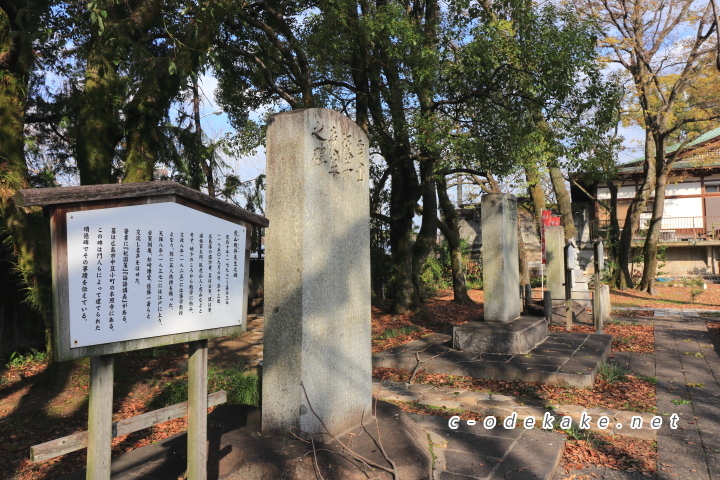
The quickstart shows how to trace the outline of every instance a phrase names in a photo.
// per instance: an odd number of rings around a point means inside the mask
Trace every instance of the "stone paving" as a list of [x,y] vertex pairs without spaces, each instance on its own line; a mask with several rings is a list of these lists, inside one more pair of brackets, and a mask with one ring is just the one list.
[[428,435],[435,461],[434,480],[506,479],[517,480],[550,480],[561,459],[565,441],[563,435],[557,432],[518,428],[510,429],[499,427],[489,430],[478,425],[470,426],[461,423],[455,430],[448,428],[448,419],[435,416],[409,414],[410,418],[423,428]]
[[720,478],[720,382],[720,358],[718,354],[718,341],[706,330],[705,319],[692,312],[683,312],[682,316],[675,314],[654,319],[656,350],[657,400],[659,413],[676,413],[680,416],[679,429],[661,431],[658,440],[658,478],[663,479],[675,479],[712,480]]
[[602,416],[607,416],[611,427],[620,424],[625,426],[630,425],[632,417],[641,417],[644,426],[649,425],[650,421],[655,415],[651,413],[642,413],[608,409],[581,407],[574,405],[562,405],[556,404],[547,406],[538,402],[531,403],[526,399],[522,402],[511,396],[471,391],[428,385],[381,381],[374,378],[373,393],[377,399],[398,402],[413,402],[430,407],[440,407],[477,412],[479,416],[486,415],[504,418],[515,413],[520,421],[529,416],[534,417],[537,425],[541,425],[544,417],[549,415],[559,422],[564,415],[570,417],[573,424],[579,424],[583,413],[591,417],[590,430],[608,434],[616,433],[643,439],[655,439],[658,431],[649,428],[629,429],[618,431],[614,428],[601,429],[597,428],[597,420]]
[[608,335],[599,335],[562,332],[548,334],[547,338],[526,353],[518,354],[474,353],[451,349],[451,336],[442,334],[433,334],[397,347],[373,355],[373,367],[403,368],[412,371],[420,360],[423,370],[429,373],[469,376],[476,378],[492,378],[506,380],[518,379],[527,382],[534,382],[590,388],[594,383],[599,364],[606,360],[610,352],[612,337]]
[[[703,319],[696,310],[655,309],[655,317],[633,318],[633,321],[655,323],[656,354],[614,352],[609,360],[637,374],[657,378],[657,401],[659,415],[665,419],[675,412],[679,415],[678,427],[675,431],[665,425],[660,429],[621,430],[615,432],[642,438],[655,438],[658,445],[658,480],[720,480],[720,344],[706,328]],[[425,427],[432,439],[439,459],[436,478],[444,480],[541,478],[556,480],[581,479],[633,480],[644,478],[639,472],[618,471],[596,466],[565,472],[544,467],[555,465],[554,448],[557,437],[533,437],[550,432],[538,431],[530,435],[523,429],[505,430],[498,428],[488,431],[480,427],[452,430],[447,426],[447,419],[417,416],[415,421],[428,421]],[[529,415],[540,418],[547,412],[558,416],[569,415],[577,422],[583,411],[594,418],[608,414],[612,424],[619,423],[625,424],[637,413],[570,406],[558,406],[548,411],[544,405],[523,405],[512,397],[421,385],[374,382],[374,393],[378,398],[399,401],[415,401],[425,405],[464,409],[501,418],[516,412],[521,419]],[[236,338],[224,338],[211,341],[210,360],[224,365],[229,355],[237,351],[242,361],[250,365],[257,365],[262,355],[262,317],[255,317],[249,323],[248,332]],[[642,414],[646,425],[652,415]],[[541,472],[536,465],[545,465]],[[506,450],[496,450],[504,445]]]
[[[655,309],[653,317],[632,320],[653,323],[655,327],[655,354],[647,354],[614,352],[612,361],[638,374],[657,378],[657,403],[659,415],[667,419],[673,414],[679,415],[678,429],[662,428],[657,431],[658,459],[658,480],[714,480],[720,478],[720,342],[706,329],[705,318],[700,316],[698,310]],[[564,472],[560,468],[553,480],[586,478],[591,479],[636,479],[645,478],[637,472],[615,471],[602,467],[588,467],[578,471]],[[638,308],[634,310],[654,310]]]

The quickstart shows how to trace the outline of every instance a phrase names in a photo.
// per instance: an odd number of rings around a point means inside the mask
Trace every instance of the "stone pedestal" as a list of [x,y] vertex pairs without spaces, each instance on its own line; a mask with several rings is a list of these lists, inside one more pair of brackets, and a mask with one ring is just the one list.
[[601,310],[601,319],[603,325],[607,323],[610,319],[612,307],[611,308],[610,291],[610,287],[607,285],[602,285],[601,288],[600,300]]
[[368,158],[368,141],[361,129],[345,116],[327,109],[305,109],[274,115],[269,120],[267,134],[267,217],[271,223],[266,232],[265,297],[265,326],[262,398],[262,432],[288,434],[290,429],[306,435],[324,432],[325,427],[336,434],[358,425],[371,409],[371,347]]
[[521,303],[519,292],[519,278],[517,208],[515,195],[506,194],[489,194],[484,197],[481,205],[482,215],[482,244],[484,299],[484,322],[471,322],[453,328],[453,345],[455,349],[475,353],[500,353],[513,354],[527,352],[547,336],[547,323],[543,317],[520,317]]
[[546,226],[544,232],[545,238],[547,287],[550,292],[553,302],[553,306],[563,305],[565,300],[565,291],[564,287],[565,279],[565,270],[564,251],[565,243],[564,230],[562,226]]
[[547,337],[548,330],[546,320],[541,317],[527,317],[523,316],[508,323],[486,322],[470,322],[453,328],[453,349],[477,353],[498,353],[517,354],[526,353]]
[[519,291],[519,273],[517,211],[517,204],[516,197],[511,194],[489,194],[484,196],[481,205],[482,227],[482,246],[484,299],[484,321],[489,322],[509,322],[519,317],[521,312],[521,305]]
[[579,268],[574,269],[574,278],[575,282],[572,289],[572,297],[574,301],[586,308],[592,308],[592,297],[589,290],[588,283],[588,276]]

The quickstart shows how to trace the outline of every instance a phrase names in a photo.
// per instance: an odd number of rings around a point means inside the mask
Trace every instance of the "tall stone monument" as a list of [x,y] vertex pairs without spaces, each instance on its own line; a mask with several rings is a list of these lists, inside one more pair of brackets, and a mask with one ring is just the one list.
[[287,433],[292,428],[307,434],[324,433],[325,428],[336,434],[360,424],[363,416],[371,412],[371,349],[368,154],[368,139],[360,128],[345,116],[328,109],[306,109],[274,115],[269,119],[267,131],[267,197],[266,214],[271,226],[266,230],[265,299],[265,326],[262,399],[262,433]]
[[485,321],[507,323],[519,317],[521,312],[521,304],[518,292],[520,283],[519,272],[517,215],[517,200],[513,194],[485,194],[481,204],[482,233],[483,283],[484,289]]
[[525,353],[534,347],[547,336],[547,325],[543,317],[520,317],[521,309],[518,246],[517,207],[516,196],[509,194],[489,194],[484,196],[481,204],[483,276],[484,292],[484,322],[470,322],[453,328],[453,344],[455,349],[479,353],[505,353],[510,354]]

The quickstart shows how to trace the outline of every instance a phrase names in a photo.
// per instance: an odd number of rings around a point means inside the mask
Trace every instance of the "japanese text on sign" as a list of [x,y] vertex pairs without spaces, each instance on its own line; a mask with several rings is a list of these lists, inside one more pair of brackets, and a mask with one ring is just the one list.
[[71,212],[67,214],[67,247],[71,348],[166,335],[240,325],[244,303],[245,250],[246,228],[176,203],[153,204]]

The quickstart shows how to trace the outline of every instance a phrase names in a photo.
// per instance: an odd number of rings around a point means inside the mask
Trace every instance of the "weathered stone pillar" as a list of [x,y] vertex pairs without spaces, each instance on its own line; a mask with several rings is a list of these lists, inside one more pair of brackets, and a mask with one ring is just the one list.
[[550,291],[554,306],[563,305],[565,296],[564,282],[565,284],[565,274],[564,249],[565,245],[564,230],[563,226],[545,226],[545,233],[546,265],[546,271],[548,290]]
[[470,322],[453,328],[453,347],[458,350],[480,353],[504,353],[511,354],[524,353],[530,350],[547,336],[547,324],[543,317],[520,317],[521,309],[521,301],[519,291],[519,274],[517,212],[516,196],[509,194],[489,194],[484,196],[481,204],[484,299],[484,322]]
[[267,199],[266,214],[271,226],[266,230],[265,301],[265,327],[262,397],[262,429],[264,433],[287,433],[292,427],[311,435],[324,432],[321,422],[334,434],[359,425],[363,414],[369,414],[371,403],[371,349],[368,158],[368,142],[365,133],[348,118],[332,110],[306,109],[273,115],[269,120],[267,134]]
[[516,197],[511,194],[488,194],[483,197],[481,206],[482,224],[482,248],[485,321],[506,323],[518,318],[521,312],[520,296],[518,292],[519,278],[517,211],[517,204]]

